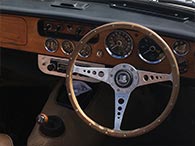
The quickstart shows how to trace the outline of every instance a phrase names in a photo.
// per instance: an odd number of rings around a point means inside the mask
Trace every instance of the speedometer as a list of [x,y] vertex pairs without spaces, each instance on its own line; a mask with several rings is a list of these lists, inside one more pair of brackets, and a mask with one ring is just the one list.
[[107,51],[112,57],[122,59],[127,57],[131,54],[133,47],[133,41],[131,37],[126,31],[120,30],[116,30],[112,32],[107,36],[107,37],[105,41],[106,49]]
[[148,37],[146,37],[142,39],[139,43],[139,57],[144,61],[150,64],[156,64],[161,62],[165,57],[165,55],[163,51],[159,45],[152,39]]

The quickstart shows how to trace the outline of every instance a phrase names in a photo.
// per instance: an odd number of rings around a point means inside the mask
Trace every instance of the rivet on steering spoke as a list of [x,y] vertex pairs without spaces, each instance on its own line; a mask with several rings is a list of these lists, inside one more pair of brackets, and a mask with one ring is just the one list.
[[161,119],[158,119],[159,124],[161,121]]
[[66,78],[69,78],[69,75],[66,75]]
[[79,42],[82,44],[83,44],[83,41]]
[[108,133],[108,131],[105,131],[106,136]]
[[69,96],[71,96],[71,93],[68,93]]
[[74,110],[77,112],[80,110],[76,109]]
[[94,30],[94,34],[95,33],[98,31]]
[[127,137],[127,135],[125,134],[122,136]]
[[93,123],[89,123],[89,126],[93,125],[91,124]]

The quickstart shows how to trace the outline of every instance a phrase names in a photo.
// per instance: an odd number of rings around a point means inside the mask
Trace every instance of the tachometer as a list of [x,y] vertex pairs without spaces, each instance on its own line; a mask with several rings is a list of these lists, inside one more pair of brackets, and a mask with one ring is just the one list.
[[120,30],[116,30],[112,32],[107,36],[107,37],[105,41],[106,49],[107,51],[112,57],[122,59],[127,57],[131,54],[133,47],[133,41],[131,37],[126,31]]
[[156,64],[161,62],[165,57],[165,55],[162,49],[161,48],[155,41],[148,37],[146,37],[142,39],[141,40],[139,43],[139,57],[144,61],[150,64]]

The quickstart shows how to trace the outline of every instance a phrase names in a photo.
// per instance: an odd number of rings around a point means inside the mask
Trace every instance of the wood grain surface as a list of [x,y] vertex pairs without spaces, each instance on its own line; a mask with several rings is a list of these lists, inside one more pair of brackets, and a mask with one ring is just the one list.
[[[38,23],[41,18],[33,17],[22,16],[2,14],[0,16],[0,47],[19,50],[24,51],[54,56],[59,57],[69,58],[70,56],[64,54],[61,49],[61,45],[64,39],[57,39],[59,46],[57,51],[53,53],[47,51],[44,46],[45,41],[48,37],[41,36],[38,32]],[[132,30],[125,30],[129,33],[133,40],[133,50],[130,56],[124,59],[115,59],[109,55],[105,48],[105,42],[106,36],[112,31],[106,31],[100,34],[98,43],[93,44],[89,44],[92,48],[92,55],[87,58],[77,58],[80,60],[97,63],[109,65],[115,65],[121,63],[130,63],[138,69],[140,69],[161,72],[170,72],[170,67],[168,62],[166,58],[160,63],[155,65],[149,64],[140,59],[138,55],[138,44],[140,40],[145,36],[140,32],[136,32]],[[190,52],[186,56],[182,57],[175,56],[179,61],[184,60],[188,62],[188,71],[180,75],[189,78],[195,78],[195,60],[194,56],[195,52],[195,42],[191,42],[187,40],[190,45]],[[177,39],[168,37],[161,36],[167,43],[171,49]],[[98,58],[97,53],[98,51],[103,51],[103,56]],[[92,29],[91,26],[87,27],[87,24],[83,26],[86,27],[85,30],[89,30]],[[78,21],[74,26],[74,22],[70,22],[74,27],[78,26]],[[78,42],[74,40],[70,40],[77,46]]]

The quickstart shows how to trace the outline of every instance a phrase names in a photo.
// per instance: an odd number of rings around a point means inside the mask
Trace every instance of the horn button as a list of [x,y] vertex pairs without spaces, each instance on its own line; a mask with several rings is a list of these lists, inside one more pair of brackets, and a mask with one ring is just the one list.
[[123,92],[125,93],[130,91],[131,90],[135,89],[138,83],[139,78],[138,77],[138,73],[137,71],[132,65],[124,63],[122,63],[117,65],[112,69],[112,71],[110,73],[109,79],[108,79],[112,88],[117,90],[118,91]]
[[122,88],[126,88],[130,86],[131,85],[133,81],[133,77],[132,73],[127,70],[120,70],[116,73],[115,77],[115,81],[116,85]]

